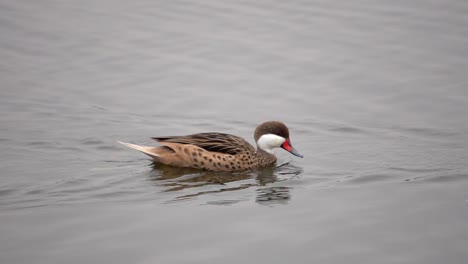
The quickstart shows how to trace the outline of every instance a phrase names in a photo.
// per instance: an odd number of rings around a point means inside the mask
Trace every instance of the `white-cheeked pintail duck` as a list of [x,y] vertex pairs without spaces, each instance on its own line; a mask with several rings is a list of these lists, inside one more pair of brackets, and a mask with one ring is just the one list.
[[254,136],[257,145],[257,149],[240,137],[228,134],[213,132],[195,134],[184,136],[155,137],[151,138],[163,145],[159,147],[147,147],[118,141],[120,143],[140,151],[153,158],[155,162],[180,167],[197,168],[212,171],[242,171],[260,167],[270,166],[276,163],[277,159],[273,152],[273,148],[282,148],[294,155],[302,158],[303,157],[291,144],[288,128],[283,123],[276,121],[268,121],[258,126],[255,131]]

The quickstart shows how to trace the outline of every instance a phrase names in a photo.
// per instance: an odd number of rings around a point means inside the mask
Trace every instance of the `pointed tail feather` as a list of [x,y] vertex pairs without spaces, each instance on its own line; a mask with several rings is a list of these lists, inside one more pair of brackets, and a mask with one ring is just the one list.
[[141,146],[129,143],[118,141],[117,142],[126,146],[137,150],[142,152],[147,155],[157,160],[161,157],[157,154],[155,150],[158,148],[156,147],[149,147]]

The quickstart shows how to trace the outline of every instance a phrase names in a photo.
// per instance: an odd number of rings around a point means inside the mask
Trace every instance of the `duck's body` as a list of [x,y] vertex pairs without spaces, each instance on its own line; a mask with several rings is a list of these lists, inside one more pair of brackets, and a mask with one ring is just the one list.
[[270,121],[258,126],[255,132],[255,139],[257,143],[257,150],[245,140],[237,136],[217,132],[195,134],[184,136],[154,137],[153,139],[159,142],[163,146],[157,147],[148,147],[140,146],[128,143],[119,142],[127,146],[138,150],[152,157],[156,162],[179,167],[197,168],[212,171],[242,171],[254,168],[268,166],[275,164],[276,157],[271,150],[276,147],[281,147],[297,156],[302,157],[290,144],[289,136],[289,132],[286,126],[280,122]]

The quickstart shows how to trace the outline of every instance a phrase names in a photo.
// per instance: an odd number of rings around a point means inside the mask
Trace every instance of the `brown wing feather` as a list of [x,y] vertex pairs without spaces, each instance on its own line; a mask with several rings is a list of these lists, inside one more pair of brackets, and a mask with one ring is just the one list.
[[191,144],[199,147],[204,149],[208,151],[218,152],[227,154],[234,155],[244,152],[255,152],[253,146],[243,139],[239,137],[233,135],[213,132],[203,133],[182,136],[156,137],[151,138],[159,142],[170,142],[182,144]]

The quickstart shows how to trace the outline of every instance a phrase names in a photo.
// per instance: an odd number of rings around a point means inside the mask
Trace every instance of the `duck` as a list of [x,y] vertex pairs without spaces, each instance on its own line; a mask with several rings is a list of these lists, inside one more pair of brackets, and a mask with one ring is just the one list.
[[289,135],[289,129],[284,123],[277,121],[267,121],[257,126],[254,132],[254,137],[256,144],[256,148],[242,138],[234,135],[216,132],[209,132],[180,136],[152,137],[152,139],[158,142],[161,146],[156,147],[144,146],[118,141],[120,143],[126,146],[139,151],[151,157],[155,163],[159,163],[176,167],[192,168],[216,172],[227,172],[244,171],[263,167],[272,166],[276,163],[277,158],[273,152],[274,148],[281,148],[302,159],[303,155],[298,152],[292,145]]

